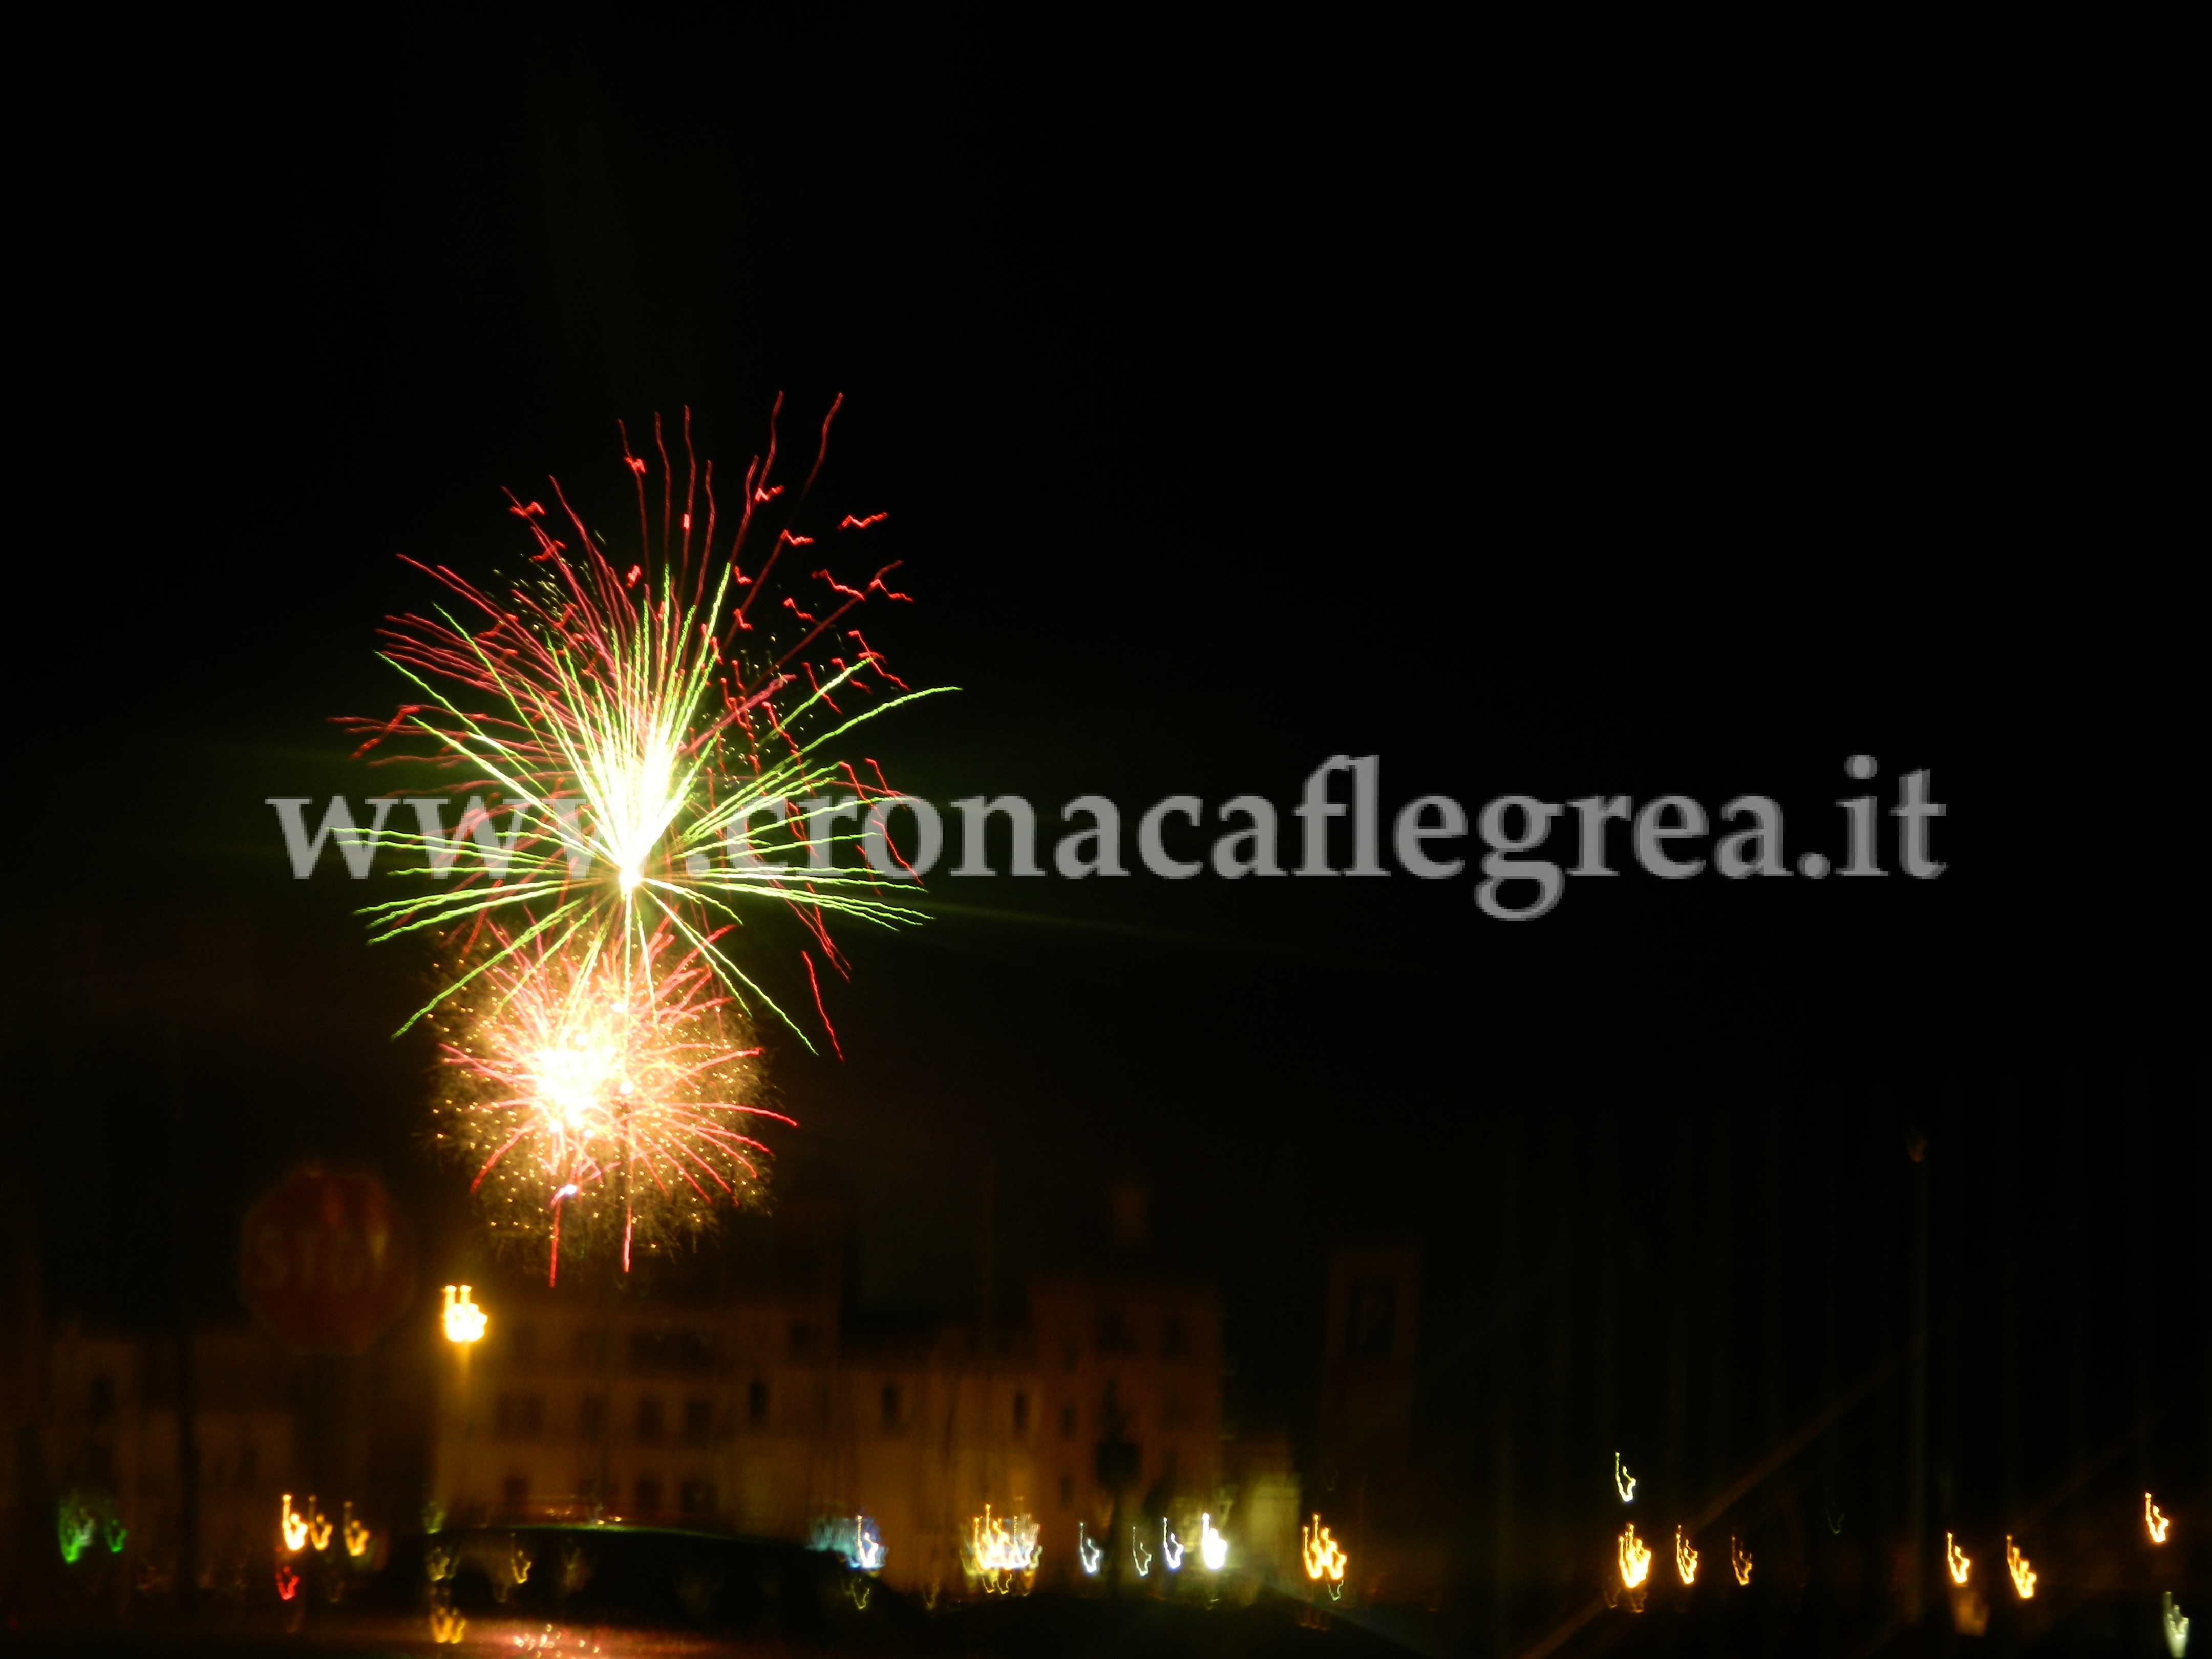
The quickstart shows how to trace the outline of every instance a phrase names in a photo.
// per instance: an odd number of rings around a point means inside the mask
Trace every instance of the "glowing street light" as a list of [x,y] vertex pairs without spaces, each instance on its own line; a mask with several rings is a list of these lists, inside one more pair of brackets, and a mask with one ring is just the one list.
[[1079,1553],[1083,1572],[1087,1576],[1097,1574],[1103,1559],[1103,1548],[1089,1539],[1085,1523],[1079,1522]]
[[1626,1469],[1620,1453],[1616,1451],[1614,1480],[1620,1499],[1624,1504],[1632,1503],[1636,1478]]
[[359,1559],[367,1554],[372,1538],[371,1529],[354,1516],[352,1502],[349,1500],[344,1504],[342,1536],[345,1550],[349,1558]]
[[1681,1527],[1677,1525],[1674,1541],[1676,1563],[1680,1582],[1686,1587],[1694,1583],[1700,1559],[1698,1552],[1690,1546]]
[[1162,1517],[1163,1552],[1167,1571],[1172,1572],[1178,1571],[1184,1559],[1185,1547],[1166,1518]]
[[1947,1532],[1947,1566],[1953,1583],[1963,1587],[1968,1583],[1972,1561],[1957,1546],[1954,1534]]
[[1218,1572],[1225,1565],[1228,1550],[1226,1540],[1212,1524],[1209,1513],[1202,1512],[1200,1546],[1202,1563],[1207,1571]]
[[2179,1611],[2169,1590],[2162,1595],[2162,1627],[2171,1659],[2185,1659],[2187,1650],[2191,1620]]
[[2011,1537],[2007,1535],[2007,1561],[2008,1571],[2018,1595],[2023,1600],[2033,1598],[2037,1576],[2032,1569],[2029,1560],[2021,1553]]
[[1731,1533],[1729,1547],[1731,1569],[1739,1586],[1747,1586],[1751,1580],[1753,1561],[1751,1553],[1742,1548],[1735,1535]]
[[488,1315],[471,1300],[471,1286],[447,1285],[444,1289],[443,1331],[447,1340],[457,1344],[472,1344],[483,1339],[488,1326]]
[[1624,1529],[1618,1544],[1619,1567],[1624,1587],[1631,1591],[1644,1586],[1648,1576],[1650,1560],[1650,1550],[1637,1538],[1633,1523],[1630,1523]]
[[[296,1554],[307,1546],[310,1527],[308,1516],[293,1510],[290,1492],[285,1492],[280,1498],[280,1528],[284,1547],[288,1553]],[[312,1495],[308,1500],[311,1511],[314,1502]]]
[[2153,1501],[2151,1493],[2145,1492],[2145,1517],[2150,1540],[2153,1545],[2162,1545],[2167,1540],[2171,1520],[2161,1512]]
[[1349,1558],[1316,1512],[1309,1526],[1301,1529],[1302,1550],[1305,1576],[1316,1583],[1326,1577],[1334,1585],[1341,1585]]

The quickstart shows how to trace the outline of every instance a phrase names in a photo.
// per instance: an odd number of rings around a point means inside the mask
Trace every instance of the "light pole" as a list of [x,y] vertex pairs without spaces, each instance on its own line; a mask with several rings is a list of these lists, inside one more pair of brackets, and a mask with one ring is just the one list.
[[459,1437],[449,1492],[456,1508],[465,1490],[465,1468],[467,1443],[471,1431],[468,1393],[469,1360],[471,1347],[485,1335],[489,1322],[487,1313],[472,1300],[472,1288],[466,1285],[444,1286],[443,1334],[456,1352],[455,1414]]

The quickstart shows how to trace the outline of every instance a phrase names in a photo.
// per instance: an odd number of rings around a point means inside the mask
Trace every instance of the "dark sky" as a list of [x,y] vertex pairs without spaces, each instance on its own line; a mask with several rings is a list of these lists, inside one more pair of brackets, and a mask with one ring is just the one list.
[[[1939,881],[1573,881],[1553,915],[1521,925],[1482,917],[1469,880],[937,884],[948,914],[913,935],[854,941],[841,1066],[783,1054],[787,1167],[829,1166],[860,1200],[864,1292],[877,1306],[962,1307],[977,1168],[995,1162],[1010,1263],[1083,1243],[1114,1170],[1150,1178],[1164,1246],[1228,1284],[1255,1414],[1301,1411],[1325,1248],[1338,1238],[1410,1235],[1429,1249],[1434,1348],[1453,1388],[1496,1286],[1498,1230],[1595,1203],[1601,1157],[1640,1261],[1668,1261],[1729,1191],[1749,1249],[1800,1267],[1823,1230],[1881,1262],[1893,1147],[1931,1123],[1961,1190],[1956,1251],[1963,1285],[2013,1237],[2034,1263],[2159,1259],[2146,1297],[2201,1307],[2204,1265],[2182,1218],[2204,1174],[2202,555],[2184,470],[2169,232],[2090,148],[1975,135],[1916,112],[1682,106],[1644,128],[1576,76],[1541,89],[1379,41],[1320,71],[1250,47],[1061,42],[1017,70],[1000,36],[927,17],[698,33],[578,11],[556,22],[425,22],[333,50],[240,34],[111,46],[71,76],[25,196],[38,301],[19,312],[18,569],[24,983],[16,1045],[57,1300],[123,1316],[137,1264],[185,1229],[218,1306],[237,1204],[301,1155],[371,1160],[443,1217],[456,1184],[414,1151],[425,1053],[390,1041],[420,961],[362,943],[349,882],[289,883],[265,796],[369,792],[328,717],[388,709],[398,690],[371,654],[379,617],[427,594],[398,552],[482,573],[517,546],[498,491],[558,476],[612,520],[623,488],[615,424],[693,410],[702,452],[741,470],[780,391],[797,433],[846,396],[820,494],[835,511],[889,511],[883,538],[919,603],[871,635],[909,681],[963,688],[873,739],[898,781],[931,797],[1267,793],[1283,808],[1328,754],[1380,754],[1386,808],[1419,794],[1775,796],[1799,845],[1838,849],[1847,756],[1933,772]],[[206,1135],[181,1171],[161,1139],[149,940],[170,908],[244,927],[252,1008],[191,1015],[182,1066]],[[1835,1340],[1875,1353],[1878,1310]]]

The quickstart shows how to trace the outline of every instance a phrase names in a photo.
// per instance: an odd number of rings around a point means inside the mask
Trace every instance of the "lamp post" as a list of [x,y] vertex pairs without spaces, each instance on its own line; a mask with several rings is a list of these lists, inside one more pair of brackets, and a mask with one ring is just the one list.
[[449,1495],[457,1504],[465,1489],[465,1455],[471,1428],[468,1394],[469,1359],[471,1347],[485,1335],[489,1323],[488,1314],[472,1300],[472,1287],[466,1285],[447,1285],[444,1289],[442,1326],[444,1335],[456,1353],[455,1417],[458,1424],[459,1443],[457,1447]]

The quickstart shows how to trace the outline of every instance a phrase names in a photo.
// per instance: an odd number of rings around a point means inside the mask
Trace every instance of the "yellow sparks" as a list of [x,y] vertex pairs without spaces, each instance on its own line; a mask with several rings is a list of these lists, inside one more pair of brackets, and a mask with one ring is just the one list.
[[1956,1545],[1954,1534],[1947,1531],[1947,1565],[1952,1582],[1956,1585],[1964,1586],[1968,1583],[1972,1561]]
[[447,1285],[444,1289],[443,1332],[447,1340],[457,1344],[471,1344],[482,1339],[488,1327],[488,1316],[483,1310],[472,1302],[471,1286]]
[[1680,1524],[1675,1529],[1674,1549],[1677,1569],[1681,1583],[1687,1587],[1694,1583],[1699,1563],[1699,1553],[1691,1547]]
[[2007,1557],[2008,1569],[2018,1595],[2023,1600],[2033,1598],[2037,1576],[2032,1569],[2029,1560],[2021,1553],[2011,1537],[2007,1535]]
[[1305,1572],[1310,1580],[1318,1581],[1325,1577],[1334,1583],[1342,1583],[1349,1558],[1316,1512],[1310,1525],[1301,1530],[1302,1549]]
[[1632,1590],[1642,1587],[1648,1576],[1651,1552],[1637,1538],[1633,1523],[1625,1528],[1618,1544],[1619,1567],[1624,1587]]
[[2162,1545],[2167,1539],[2171,1522],[2154,1504],[2150,1492],[2145,1492],[2145,1517],[2150,1540],[2154,1545]]
[[1625,1504],[1632,1503],[1636,1480],[1625,1468],[1620,1455],[1617,1450],[1615,1457],[1615,1484],[1621,1501]]
[[1740,1586],[1747,1586],[1751,1580],[1753,1561],[1751,1553],[1742,1548],[1735,1535],[1730,1534],[1730,1564],[1735,1580]]

